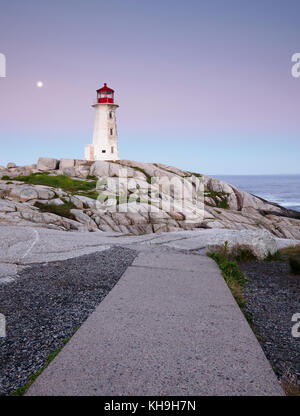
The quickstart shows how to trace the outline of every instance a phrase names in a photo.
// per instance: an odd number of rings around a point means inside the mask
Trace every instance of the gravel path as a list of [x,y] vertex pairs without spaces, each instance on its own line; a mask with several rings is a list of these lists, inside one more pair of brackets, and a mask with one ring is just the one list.
[[240,264],[241,269],[245,274],[248,280],[246,293],[247,299],[247,309],[251,314],[259,336],[259,341],[267,357],[273,365],[274,370],[279,378],[291,376],[298,379],[298,383],[300,383],[300,338],[296,338],[292,337],[291,330],[293,324],[291,321],[293,314],[300,312],[300,276],[289,275],[288,266],[286,262],[277,261],[269,262],[265,261],[263,262],[252,262]]
[[20,272],[18,279],[13,283],[1,285],[0,298],[0,312],[6,316],[7,326],[7,338],[0,338],[0,387],[7,395],[27,382],[30,375],[37,371],[45,362],[48,355],[62,345],[65,338],[71,336],[74,332],[99,304],[118,281],[127,268],[133,261],[136,255],[134,250],[120,247],[67,260],[33,265]]

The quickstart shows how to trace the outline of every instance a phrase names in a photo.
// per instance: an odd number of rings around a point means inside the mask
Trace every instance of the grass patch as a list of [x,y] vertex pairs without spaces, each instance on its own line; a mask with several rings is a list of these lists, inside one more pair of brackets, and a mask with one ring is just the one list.
[[270,253],[268,253],[267,257],[266,255],[265,261],[280,261],[284,260],[283,254],[279,251],[276,251],[276,252],[272,254]]
[[257,260],[257,258],[254,253],[250,250],[249,249],[245,250],[239,249],[236,254],[235,256],[235,260],[239,262],[242,262],[253,261]]
[[1,177],[1,180],[9,180],[13,179],[9,176],[5,175]]
[[93,190],[92,191],[86,192],[80,191],[76,193],[75,191],[73,194],[74,195],[82,196],[97,200],[99,196],[99,193],[97,191]]
[[216,203],[218,208],[229,209],[229,205],[227,201],[227,199],[222,199],[221,201],[217,200]]
[[55,350],[46,358],[46,362],[45,363],[38,371],[31,375],[28,382],[23,386],[18,388],[12,393],[11,392],[11,396],[23,396],[29,388],[37,378],[45,369],[50,363],[58,354],[71,338],[78,329],[77,327],[75,331],[75,332],[70,336],[64,339],[62,345]]
[[208,253],[208,256],[215,260],[222,272],[222,274],[237,303],[241,309],[245,308],[246,303],[244,295],[244,291],[246,283],[246,278],[239,268],[237,261],[231,259],[228,253],[228,246],[225,242],[224,248],[221,252],[217,253]]
[[280,250],[280,253],[282,258],[280,259],[287,261],[289,265],[290,270],[290,274],[291,273],[295,275],[300,275],[300,246],[295,246],[297,247],[290,247]]
[[70,212],[71,209],[75,209],[77,207],[71,202],[64,202],[64,205],[44,204],[37,201],[36,201],[34,205],[34,206],[38,208],[43,212],[45,212],[55,214],[60,216],[63,217],[71,219],[75,219],[74,215]]
[[49,176],[50,174],[50,172],[46,171],[42,172],[36,172],[29,175],[27,176]]
[[27,176],[23,176],[15,178],[15,180],[34,185],[41,185],[48,186],[56,188],[60,188],[65,191],[73,194],[80,192],[84,192],[88,193],[95,190],[97,181],[95,180],[81,180],[73,179],[65,175],[60,175],[50,176],[48,171],[41,173],[35,173]]
[[290,247],[282,249],[280,251],[284,256],[288,256],[290,255],[300,257],[300,246],[296,246],[294,247]]

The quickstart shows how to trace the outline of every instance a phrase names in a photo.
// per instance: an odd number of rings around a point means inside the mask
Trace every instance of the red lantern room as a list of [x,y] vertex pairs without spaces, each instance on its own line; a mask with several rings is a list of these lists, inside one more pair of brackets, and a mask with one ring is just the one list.
[[114,103],[114,90],[108,87],[106,83],[103,84],[105,85],[101,88],[97,90],[97,102],[100,103]]

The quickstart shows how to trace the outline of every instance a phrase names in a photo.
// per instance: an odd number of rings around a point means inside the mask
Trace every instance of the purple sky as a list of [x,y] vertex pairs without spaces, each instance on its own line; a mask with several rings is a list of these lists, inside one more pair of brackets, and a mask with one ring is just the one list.
[[[300,0],[204,0],[153,0],[109,0],[51,0],[11,0],[1,5],[0,26],[0,53],[5,53],[7,60],[7,78],[0,78],[0,165],[12,161],[22,164],[35,162],[38,156],[69,157],[83,158],[83,146],[92,141],[94,111],[90,106],[95,96],[95,90],[107,82],[116,92],[116,99],[120,106],[117,114],[121,158],[167,163],[178,167],[210,174],[300,173],[299,160],[300,78],[296,79],[291,76],[291,55],[300,51]],[[44,88],[35,87],[38,80],[44,81]]]

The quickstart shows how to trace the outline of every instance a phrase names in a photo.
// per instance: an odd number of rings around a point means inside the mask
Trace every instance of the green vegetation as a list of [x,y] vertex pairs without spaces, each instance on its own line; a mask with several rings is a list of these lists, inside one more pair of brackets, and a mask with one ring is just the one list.
[[[228,250],[228,242],[225,242],[224,247],[219,253],[209,253],[208,256],[215,260],[222,272],[224,278],[236,301],[242,310],[245,306],[244,292],[246,281],[247,281],[244,275],[240,270],[238,263],[234,260],[230,258]],[[249,320],[247,316],[245,317]]]
[[157,167],[157,168],[165,171],[170,173],[174,175],[174,172],[170,170],[165,167],[160,167],[157,163],[153,163],[153,165]]
[[229,209],[229,205],[227,201],[227,199],[224,199],[220,201],[218,199],[216,202],[218,208]]
[[98,196],[99,198],[99,193],[96,191],[92,191],[86,192],[80,191],[76,193],[72,193],[75,195],[83,196],[93,199],[97,200]]
[[276,252],[272,254],[270,253],[268,253],[267,258],[266,256],[265,261],[280,261],[284,260],[284,258],[281,252],[280,251],[276,251]]
[[192,175],[191,176],[199,177],[197,178],[202,178],[203,176],[203,175],[193,172],[188,172]]
[[289,260],[290,272],[295,275],[300,275],[300,259],[293,257],[289,257]]
[[217,208],[228,209],[229,209],[229,205],[227,200],[228,196],[228,193],[214,191],[210,189],[206,189],[205,192],[205,196],[207,196],[213,199],[215,203]]
[[279,251],[284,255],[282,256],[292,256],[299,257],[300,259],[300,244],[299,246],[295,246],[286,248]]
[[97,178],[92,176],[87,180],[73,179],[65,175],[50,175],[49,172],[38,173],[34,173],[27,176],[22,176],[14,178],[14,180],[34,185],[42,185],[61,189],[73,195],[77,194],[79,195],[88,197],[96,200],[99,195],[96,190]]
[[141,168],[136,166],[129,166],[133,169],[140,172],[145,175],[147,183],[151,184],[151,176],[147,173]]
[[252,251],[248,249],[249,250],[238,249],[238,250],[235,255],[235,259],[236,261],[241,262],[253,261],[257,260],[257,258]]
[[5,175],[1,177],[1,180],[11,180],[12,178],[6,175]]
[[59,347],[48,356],[45,363],[38,371],[31,375],[28,382],[23,386],[18,388],[12,393],[11,392],[11,396],[23,396],[29,388],[37,378],[58,354],[71,338],[78,329],[77,327],[75,331],[74,331],[73,335],[66,338],[62,341],[62,345]]
[[51,213],[67,218],[71,219],[75,219],[74,215],[69,211],[77,207],[71,202],[66,202],[62,205],[46,204],[36,201],[34,205],[34,206],[38,208],[43,212]]
[[281,260],[287,261],[289,265],[290,271],[292,274],[296,275],[300,275],[300,246],[296,246],[294,247],[290,247],[280,250]]
[[[215,260],[222,272],[223,276],[235,299],[242,311],[259,342],[266,342],[267,339],[259,334],[259,331],[255,324],[251,315],[246,309],[246,299],[244,293],[245,287],[247,282],[246,278],[239,268],[237,261],[250,261],[256,259],[255,255],[249,250],[242,250],[236,255],[229,254],[228,246],[228,242],[225,242],[224,246],[219,253],[208,253],[208,256]],[[292,247],[278,251],[273,254],[269,253],[265,260],[266,261],[289,261],[291,272],[300,276],[300,246],[296,247]],[[284,377],[279,381],[287,396],[300,396],[300,392],[299,385],[296,378],[292,377]],[[270,362],[273,369],[276,373],[277,369],[274,364],[274,363]]]
[[81,191],[90,191],[96,189],[96,180],[89,181],[73,179],[65,175],[59,175],[51,176],[45,173],[40,173],[36,174],[33,174],[26,176],[14,178],[16,180],[24,182],[28,184],[39,185],[43,185],[62,189],[67,192],[74,193]]

